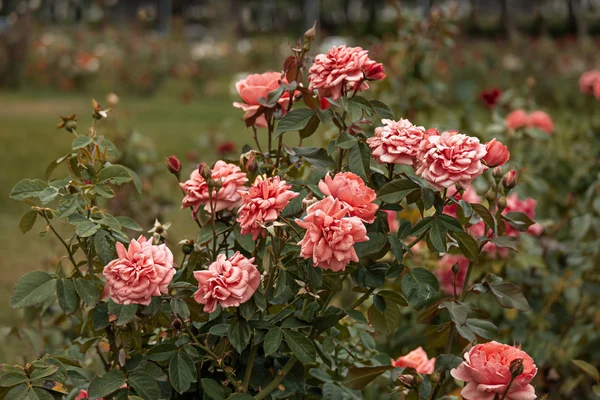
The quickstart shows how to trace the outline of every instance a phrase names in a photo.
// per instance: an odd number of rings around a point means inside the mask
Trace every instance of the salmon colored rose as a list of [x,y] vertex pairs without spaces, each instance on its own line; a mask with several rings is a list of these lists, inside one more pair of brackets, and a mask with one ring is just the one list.
[[346,217],[349,211],[340,200],[329,196],[315,203],[308,207],[307,214],[303,220],[296,219],[296,223],[307,231],[300,244],[301,248],[300,256],[312,260],[314,267],[335,271],[345,270],[346,265],[353,261],[358,263],[358,257],[354,248],[355,243],[364,242],[369,240],[366,234],[366,229],[362,221],[357,217]]
[[505,123],[509,129],[515,130],[524,127],[528,126],[528,117],[527,113],[523,110],[515,110],[508,114],[505,119]]
[[366,141],[372,150],[372,156],[381,164],[390,163],[407,165],[412,166],[420,145],[425,136],[425,129],[421,126],[416,126],[406,119],[402,119],[395,121],[387,119],[382,119],[383,126],[375,129],[375,135]]
[[337,173],[332,179],[330,175],[326,175],[318,184],[320,190],[327,196],[331,196],[339,200],[347,208],[349,216],[354,216],[359,218],[366,223],[372,223],[375,219],[375,214],[379,206],[373,203],[376,199],[376,194],[374,190],[366,186],[363,180],[355,174],[350,172]]
[[[239,192],[246,189],[245,184],[248,180],[246,174],[238,166],[218,160],[212,170],[211,176],[214,181],[220,181],[222,186],[218,191],[214,187],[212,191],[212,201],[215,212],[226,210],[232,210],[239,207],[242,202],[242,197]],[[182,202],[182,208],[191,207],[195,216],[201,206],[204,205],[206,211],[211,213],[211,200],[209,194],[208,184],[197,169],[191,173],[190,179],[180,185],[186,194]]]
[[120,242],[116,242],[116,250],[119,258],[111,261],[103,270],[110,296],[115,303],[122,304],[136,304],[149,305],[153,296],[158,296],[168,293],[168,287],[175,272],[173,265],[173,255],[165,244],[157,245],[152,244],[153,240],[140,236],[137,240],[132,239],[127,250]]
[[421,346],[417,348],[404,356],[402,356],[395,360],[392,359],[391,362],[392,366],[396,367],[405,368],[413,368],[420,374],[431,374],[434,372],[436,359],[434,358],[429,359],[426,353]]
[[441,290],[446,294],[452,296],[455,294],[455,282],[453,269],[454,265],[458,265],[458,272],[456,275],[456,293],[457,295],[461,294],[468,268],[469,260],[462,255],[445,254],[439,261],[437,266],[434,271],[434,272],[440,283]]
[[251,234],[254,241],[260,236],[265,236],[263,226],[265,223],[275,221],[281,212],[293,198],[297,197],[300,194],[289,190],[292,186],[287,184],[278,176],[265,179],[260,175],[249,189],[249,190],[242,193],[242,206],[239,208],[237,222],[240,223],[241,231],[242,235]]
[[369,89],[366,80],[379,80],[384,78],[383,65],[372,60],[368,56],[368,51],[364,50],[360,47],[347,47],[343,45],[338,47],[334,47],[325,54],[318,54],[315,58],[314,64],[310,67],[308,76],[309,86],[309,90],[318,90],[319,96],[324,97],[328,97],[334,100],[339,99],[345,93],[352,91],[363,91]]
[[400,222],[396,211],[388,210],[382,210],[386,213],[387,217],[387,220],[390,233],[397,233],[400,227]]
[[549,134],[552,134],[554,130],[554,124],[550,116],[546,113],[542,111],[535,111],[528,116],[528,126],[531,127],[537,128]]
[[504,394],[511,380],[510,363],[518,359],[523,359],[523,373],[517,376],[512,383],[505,398],[507,400],[532,400],[536,399],[535,389],[530,383],[538,371],[532,358],[518,347],[507,345],[493,341],[487,343],[475,345],[470,351],[464,354],[465,359],[458,367],[451,370],[451,374],[455,379],[467,382],[460,395],[466,400],[493,400],[497,394],[500,398]]
[[[280,81],[287,84],[287,80],[283,78],[281,72],[267,72],[262,74],[252,74],[241,80],[236,83],[236,88],[243,102],[233,102],[234,107],[242,109],[245,113],[243,118],[246,119],[253,117],[256,113],[261,105],[259,102],[260,97],[267,99],[269,93],[280,86]],[[284,113],[289,103],[289,92],[285,91],[279,99],[278,103]],[[264,114],[256,118],[254,125],[263,128],[267,128],[267,122]]]
[[461,134],[457,130],[444,131],[441,135],[431,135],[425,138],[420,144],[419,151],[417,156],[418,164],[416,174],[427,180],[432,187],[438,190],[451,187],[456,184],[464,188],[468,187],[471,181],[483,173],[488,167],[481,162],[487,153],[485,145],[481,144],[477,138]]
[[510,153],[506,146],[505,146],[494,138],[492,140],[486,143],[486,147],[487,153],[485,157],[484,156],[484,161],[488,167],[492,168],[504,165],[508,161],[510,157]]
[[600,70],[592,70],[586,72],[581,75],[579,82],[579,88],[582,93],[594,95],[596,99],[600,100]]
[[209,266],[208,270],[198,271],[194,271],[194,277],[198,282],[198,289],[194,295],[195,301],[204,305],[204,312],[211,313],[215,311],[218,303],[222,308],[233,307],[237,307],[249,300],[257,289],[260,284],[260,274],[254,263],[254,258],[248,259],[238,252],[228,259],[225,254],[219,254],[216,261]]

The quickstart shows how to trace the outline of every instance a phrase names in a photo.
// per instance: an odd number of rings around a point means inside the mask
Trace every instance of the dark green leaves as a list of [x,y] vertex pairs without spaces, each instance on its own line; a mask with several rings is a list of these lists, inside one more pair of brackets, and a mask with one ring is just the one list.
[[251,335],[250,328],[247,322],[241,318],[234,321],[229,328],[228,333],[228,337],[231,343],[238,353],[241,353],[246,347],[249,343]]
[[161,394],[160,389],[157,383],[148,373],[142,371],[138,371],[129,375],[127,380],[129,385],[135,390],[136,394],[146,400],[157,400],[161,398]]
[[378,194],[378,199],[384,202],[392,204],[398,203],[402,201],[407,195],[420,188],[418,184],[413,181],[409,179],[397,179],[387,184],[382,187]]
[[308,364],[316,362],[316,350],[313,343],[306,336],[301,333],[294,331],[288,330],[283,331],[285,340],[287,344],[292,352],[298,359],[301,363]]
[[360,368],[356,367],[350,368],[346,377],[343,382],[344,385],[352,389],[361,390],[368,384],[376,378],[387,371],[388,371],[394,368],[388,365],[389,366],[361,367]]
[[28,233],[29,229],[30,231],[35,223],[38,213],[37,211],[33,210],[32,210],[23,215],[24,216],[20,219],[19,226],[20,230],[24,233]]
[[430,302],[435,299],[439,291],[439,283],[436,277],[429,271],[423,268],[413,268],[406,273],[402,279],[402,289],[404,294],[411,306],[418,310],[422,308]]
[[225,400],[225,394],[222,386],[216,381],[212,379],[208,378],[202,378],[201,381],[201,385],[205,395],[207,395],[210,399],[215,400]]
[[484,283],[491,291],[500,305],[506,308],[516,308],[517,310],[525,312],[530,310],[529,304],[518,286],[512,283],[503,281],[502,279],[494,275],[488,275],[485,280]]
[[365,181],[369,181],[370,172],[370,168],[371,152],[368,146],[362,142],[358,142],[357,144],[350,148],[348,155],[348,166],[351,172],[355,173],[359,176]]
[[478,257],[480,252],[478,243],[467,233],[463,232],[455,232],[451,234],[457,241],[462,254],[466,257],[471,261],[476,261]]
[[98,184],[104,184],[109,183],[111,184],[120,185],[124,183],[132,181],[133,178],[128,169],[123,166],[119,165],[111,165],[104,168],[98,173]]
[[115,322],[116,325],[124,325],[131,321],[134,318],[138,308],[138,304],[132,304],[126,305],[114,303],[111,299],[108,304],[108,312],[116,316],[117,318]]
[[125,375],[121,371],[113,370],[102,376],[94,378],[90,383],[88,393],[90,398],[95,398],[106,397],[110,394],[118,390],[122,385],[126,383]]
[[94,235],[94,247],[99,258],[103,265],[107,265],[111,261],[117,257],[115,243],[116,245],[116,241],[108,231],[104,229],[99,229]]
[[284,116],[279,122],[275,134],[275,138],[279,137],[282,133],[290,131],[298,131],[304,129],[307,125],[311,119],[316,113],[316,110],[306,109],[294,109],[284,115]]
[[377,331],[381,332],[382,334],[389,335],[395,331],[400,325],[400,310],[398,306],[395,302],[388,298],[381,296],[384,300],[385,304],[385,311],[383,312],[379,311],[375,305],[371,306],[368,311],[368,317],[369,321]]
[[58,302],[60,306],[66,314],[72,314],[78,309],[79,301],[75,286],[71,279],[66,279],[62,278],[56,280],[56,290],[57,294]]
[[39,304],[43,302],[53,295],[56,289],[56,281],[50,274],[40,271],[32,271],[19,279],[15,285],[10,301],[11,307],[14,308],[20,308],[27,307]]
[[38,197],[41,192],[49,186],[44,181],[37,179],[33,180],[29,179],[25,179],[18,182],[13,188],[10,194],[10,197],[15,200],[21,201],[32,197]]
[[186,353],[182,351],[179,351],[176,356],[171,358],[168,369],[169,381],[176,391],[181,394],[187,391],[190,387],[192,383],[197,381],[196,374],[196,369],[192,358]]
[[265,355],[270,355],[275,353],[278,349],[281,343],[283,334],[282,330],[278,327],[274,327],[269,330],[265,336],[264,341],[264,345],[263,343]]
[[79,296],[88,306],[93,307],[97,304],[99,298],[98,289],[95,283],[91,281],[81,278],[83,279],[75,279],[74,282],[75,288]]

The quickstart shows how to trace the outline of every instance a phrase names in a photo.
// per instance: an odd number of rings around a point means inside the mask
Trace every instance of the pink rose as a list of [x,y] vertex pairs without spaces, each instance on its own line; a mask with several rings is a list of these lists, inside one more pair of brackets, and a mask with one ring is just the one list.
[[504,165],[508,161],[510,157],[510,152],[506,149],[508,148],[494,138],[486,144],[487,155],[483,158],[487,166],[491,168]]
[[529,115],[528,120],[528,126],[531,127],[537,128],[544,131],[550,135],[554,130],[554,125],[552,120],[550,116],[546,113],[542,111],[535,111]]
[[366,223],[372,223],[375,219],[375,214],[379,206],[373,203],[376,199],[376,194],[374,190],[366,186],[363,180],[355,174],[350,172],[343,172],[335,175],[333,180],[330,175],[326,175],[318,184],[319,188],[325,196],[331,196],[340,201],[347,210],[349,216],[354,216],[359,218]]
[[248,259],[237,251],[231,258],[227,259],[225,254],[219,254],[216,261],[209,266],[208,270],[198,271],[194,271],[194,277],[198,282],[198,289],[194,295],[194,300],[200,304],[204,304],[204,312],[211,313],[215,311],[218,302],[222,308],[233,307],[237,307],[249,300],[257,289],[260,284],[260,274],[254,263],[254,258]]
[[310,67],[308,76],[309,86],[309,90],[318,90],[320,97],[330,97],[334,100],[339,99],[342,95],[348,91],[362,91],[368,89],[368,85],[364,80],[377,80],[384,79],[383,66],[368,58],[368,51],[364,50],[360,47],[347,47],[343,45],[339,47],[334,47],[325,54],[316,55],[314,64]]
[[455,379],[467,382],[466,386],[462,389],[461,394],[465,400],[493,400],[496,395],[502,396],[511,380],[510,363],[517,359],[523,359],[523,373],[515,378],[506,397],[506,400],[536,400],[535,388],[529,384],[537,372],[537,368],[532,359],[529,355],[515,346],[510,346],[493,341],[488,343],[475,345],[470,351],[464,354],[465,361],[456,368],[452,369],[450,373]]
[[595,95],[595,91],[600,91],[600,75],[600,70],[591,70],[582,74],[579,80],[579,87],[581,92],[587,94],[591,94]]
[[152,244],[153,240],[140,236],[137,240],[132,239],[127,250],[120,242],[116,242],[116,250],[119,258],[113,260],[105,266],[103,271],[111,298],[116,304],[136,304],[149,305],[152,297],[168,293],[168,286],[172,279],[175,272],[173,265],[173,255],[165,244],[157,245]]
[[418,152],[419,145],[425,136],[425,129],[420,126],[414,126],[408,119],[401,119],[397,121],[382,119],[383,126],[375,129],[375,136],[366,140],[372,151],[372,156],[381,164],[388,163],[410,165],[414,165],[414,159]]
[[[245,184],[248,180],[245,173],[236,165],[219,160],[217,161],[212,170],[211,176],[214,181],[220,180],[222,187],[217,191],[215,187],[212,191],[212,201],[216,212],[224,210],[232,210],[240,206],[242,201],[242,197],[239,191],[246,189]],[[195,216],[201,205],[204,205],[206,211],[211,213],[211,208],[208,184],[196,168],[191,174],[190,179],[180,185],[186,194],[182,202],[182,208],[192,207]]]
[[387,215],[387,220],[390,233],[397,233],[400,227],[400,222],[398,218],[397,217],[397,212],[390,210],[383,210]]
[[[259,98],[267,99],[269,93],[280,86],[280,81],[286,84],[288,83],[286,79],[281,77],[281,73],[277,72],[267,72],[262,74],[252,74],[241,80],[236,83],[236,88],[243,101],[242,103],[238,102],[233,103],[234,107],[242,109],[245,113],[243,118],[246,119],[253,117],[260,107]],[[289,103],[289,92],[285,91],[278,101],[279,106],[284,114]],[[267,122],[264,114],[256,118],[255,123],[256,127],[267,128]]]
[[350,261],[358,262],[358,257],[354,248],[355,243],[364,242],[369,240],[366,234],[366,229],[362,221],[357,217],[345,217],[349,211],[340,200],[329,196],[315,203],[308,207],[307,214],[303,220],[296,219],[296,223],[307,231],[300,244],[301,248],[300,255],[304,258],[312,258],[314,266],[327,270],[338,271],[343,270]]
[[398,358],[397,360],[391,360],[391,364],[395,367],[408,368],[413,368],[420,374],[430,374],[434,372],[436,359],[434,358],[429,359],[426,353],[421,347],[417,348],[406,355]]
[[507,127],[514,130],[527,126],[528,122],[528,118],[527,114],[524,110],[515,110],[510,113],[506,116],[505,121]]
[[[496,259],[498,258],[502,259],[508,257],[510,253],[510,249],[505,247],[499,247],[492,242],[488,242],[483,246],[482,251],[488,255],[488,257]],[[485,236],[488,237],[487,233],[490,231],[483,221],[475,224],[468,228],[468,233],[476,238]]]
[[[527,215],[532,221],[535,217],[535,209],[538,203],[534,199],[529,197],[522,201],[515,192],[506,197],[507,202],[507,206],[501,214],[505,215],[511,212],[521,212]],[[540,236],[544,228],[539,223],[535,223],[528,228],[527,233],[534,236]],[[517,236],[522,233],[515,228],[507,224],[506,225],[506,235]]]
[[[456,201],[460,201],[462,199],[469,203],[480,203],[482,199],[477,193],[474,187],[470,184],[464,191],[462,195],[460,193],[456,193],[457,191],[455,186],[448,187],[447,196],[449,197],[453,197]],[[453,202],[443,208],[443,213],[451,216],[456,217],[456,210],[458,205]]]
[[[81,389],[78,394],[76,398],[73,400],[80,400],[89,399],[88,395],[88,391],[83,389]],[[97,400],[101,400],[104,398],[100,398]]]
[[440,282],[441,288],[444,293],[451,296],[454,296],[454,272],[451,270],[456,263],[458,266],[459,270],[456,276],[456,295],[461,293],[468,269],[469,261],[464,255],[457,255],[445,254],[439,261],[437,266],[434,271],[434,273]]
[[289,190],[293,186],[289,185],[278,176],[265,179],[260,175],[249,189],[250,190],[242,192],[242,206],[239,208],[237,222],[240,223],[241,231],[242,235],[251,234],[254,241],[261,235],[265,237],[263,227],[264,223],[275,221],[281,212],[293,198],[297,197],[300,194]]
[[488,168],[481,162],[487,153],[485,145],[481,144],[477,138],[461,134],[455,131],[444,131],[441,135],[430,135],[421,142],[417,156],[418,164],[416,174],[427,180],[437,191],[457,184],[465,189],[472,180],[483,173]]

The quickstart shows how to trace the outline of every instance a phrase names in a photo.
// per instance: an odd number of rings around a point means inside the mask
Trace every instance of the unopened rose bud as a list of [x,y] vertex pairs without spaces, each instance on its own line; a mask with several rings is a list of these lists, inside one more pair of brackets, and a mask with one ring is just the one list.
[[518,174],[517,170],[511,170],[507,173],[506,173],[502,179],[502,184],[506,191],[507,192],[514,188],[517,185],[518,181]]
[[487,165],[489,167],[495,167],[504,165],[508,161],[510,157],[510,153],[508,150],[508,148],[494,138],[490,141],[486,143],[486,148],[487,152],[483,160]]
[[309,206],[310,206],[318,201],[313,195],[314,194],[310,193],[302,200],[302,206],[305,211]]
[[210,168],[206,163],[203,162],[199,164],[198,171],[200,175],[204,180],[208,182],[212,175],[212,172]]
[[522,374],[523,374],[524,370],[523,359],[519,358],[514,360],[510,363],[510,369],[511,375],[514,379]]
[[77,126],[77,121],[73,120],[70,120],[65,123],[65,129],[70,132],[72,132],[76,130]]
[[170,173],[175,174],[173,175],[179,176],[182,166],[180,161],[176,156],[172,155],[167,157],[165,162]]
[[219,180],[214,181],[214,188],[218,191],[223,187],[223,183],[221,179],[217,179]]
[[416,386],[421,386],[423,383],[423,377],[421,375],[418,375],[414,376],[414,381]]
[[258,163],[256,159],[256,157],[254,154],[250,156],[250,158],[246,161],[245,166],[246,170],[251,173],[256,173],[258,170]]
[[501,212],[507,207],[507,201],[505,197],[500,197],[497,202],[498,211]]
[[492,202],[495,200],[496,194],[493,188],[491,188],[487,191],[486,195],[486,199],[488,202]]
[[313,41],[316,36],[316,25],[317,21],[315,21],[313,25],[310,29],[305,32],[304,37],[305,42],[307,42],[309,43]]
[[504,174],[504,173],[501,167],[495,167],[492,172],[492,176],[493,176],[497,183],[500,181]]
[[430,375],[429,379],[432,384],[435,384],[439,382],[441,377],[439,372],[434,372],[434,373]]
[[452,271],[454,275],[457,275],[460,271],[460,267],[458,263],[455,263],[452,267]]
[[415,382],[415,377],[412,375],[404,374],[406,375],[400,375],[398,378],[398,379],[402,385],[408,388],[412,388]]

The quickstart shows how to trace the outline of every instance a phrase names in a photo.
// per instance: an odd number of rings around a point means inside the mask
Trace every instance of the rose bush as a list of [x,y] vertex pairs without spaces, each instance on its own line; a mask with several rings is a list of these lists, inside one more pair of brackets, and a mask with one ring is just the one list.
[[[12,308],[29,308],[65,328],[69,338],[24,365],[2,365],[0,384],[8,398],[78,396],[93,398],[208,398],[212,399],[321,398],[379,398],[384,390],[411,399],[437,399],[461,391],[464,399],[535,399],[536,362],[521,349],[490,340],[516,341],[503,332],[501,313],[529,312],[529,300],[517,285],[498,275],[490,248],[507,255],[518,248],[520,239],[533,240],[541,231],[533,222],[535,199],[522,200],[513,192],[519,177],[515,167],[501,169],[517,153],[493,137],[488,142],[456,130],[425,129],[397,116],[384,102],[361,96],[370,94],[368,82],[385,79],[384,66],[369,58],[366,50],[341,46],[310,59],[312,34],[293,47],[281,73],[269,73],[269,83],[249,78],[237,87],[245,104],[254,107],[242,118],[256,147],[246,146],[240,160],[185,166],[175,157],[167,158],[167,168],[182,191],[181,208],[191,210],[191,221],[199,227],[195,237],[182,240],[180,250],[165,243],[167,225],[155,223],[152,239],[130,240],[129,234],[142,228],[130,218],[111,215],[104,206],[126,182],[141,190],[140,177],[131,169],[115,162],[117,149],[103,134],[103,125],[110,112],[94,102],[92,127],[79,135],[77,117],[64,118],[61,127],[75,136],[68,155],[57,159],[45,179],[25,179],[16,184],[10,196],[32,207],[20,223],[25,233],[40,219],[47,233],[57,236],[66,253],[54,271],[33,271],[16,282],[11,299]],[[304,147],[301,142],[328,125],[337,133],[325,146]],[[364,120],[375,126],[373,130],[355,128]],[[384,343],[399,346],[388,355]],[[484,187],[487,193],[481,198],[474,186]],[[71,230],[55,229],[59,222]]]

